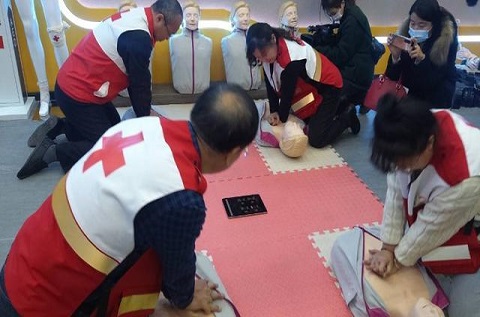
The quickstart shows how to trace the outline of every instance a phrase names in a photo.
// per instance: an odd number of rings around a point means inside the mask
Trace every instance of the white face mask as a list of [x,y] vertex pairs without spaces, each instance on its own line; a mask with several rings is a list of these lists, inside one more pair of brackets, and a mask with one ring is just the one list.
[[338,22],[338,24],[343,16],[340,11],[338,12],[333,16],[330,16],[330,17],[333,23],[334,22]]
[[430,30],[416,30],[410,27],[409,30],[409,34],[412,38],[416,38],[417,42],[420,43],[421,43],[427,40],[430,36]]

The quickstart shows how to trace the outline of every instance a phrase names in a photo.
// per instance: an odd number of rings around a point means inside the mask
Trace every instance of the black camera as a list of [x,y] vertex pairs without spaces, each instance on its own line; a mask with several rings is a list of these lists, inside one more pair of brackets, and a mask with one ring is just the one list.
[[335,23],[336,24],[312,25],[308,26],[307,29],[308,34],[302,34],[301,37],[307,43],[314,47],[318,46],[334,44],[338,40],[338,36],[339,24]]

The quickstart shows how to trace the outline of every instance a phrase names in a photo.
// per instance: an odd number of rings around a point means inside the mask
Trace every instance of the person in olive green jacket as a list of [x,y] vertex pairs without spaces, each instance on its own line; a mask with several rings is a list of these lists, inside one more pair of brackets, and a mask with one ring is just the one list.
[[[343,77],[344,85],[342,96],[344,108],[350,105],[361,105],[370,86],[373,79],[375,64],[372,55],[372,36],[369,23],[367,18],[360,8],[356,5],[354,0],[321,0],[321,6],[324,11],[331,19],[334,24],[338,22],[339,28],[335,35],[335,40],[330,43],[321,43],[315,47],[318,51],[322,53],[338,67]],[[369,110],[362,106],[359,112],[364,113]]]

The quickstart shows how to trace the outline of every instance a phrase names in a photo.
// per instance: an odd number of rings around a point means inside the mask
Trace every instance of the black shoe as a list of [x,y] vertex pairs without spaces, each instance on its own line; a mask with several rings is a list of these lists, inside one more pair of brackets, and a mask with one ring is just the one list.
[[[36,129],[28,139],[27,144],[30,147],[35,147],[48,135],[52,140],[58,135],[62,133],[53,130],[60,127],[57,126],[64,123],[57,117],[51,115],[46,121],[36,128]],[[50,135],[49,131],[56,132],[55,135]]]
[[366,114],[371,110],[368,107],[361,105],[360,104],[359,113],[362,114]]
[[49,166],[43,159],[44,155],[51,146],[55,144],[53,140],[52,140],[47,137],[45,137],[41,143],[34,149],[23,166],[17,174],[18,179],[23,179],[32,175]]
[[348,116],[349,126],[352,133],[353,134],[355,135],[359,133],[360,129],[360,122],[357,116],[356,110],[357,109],[353,106],[348,109]]

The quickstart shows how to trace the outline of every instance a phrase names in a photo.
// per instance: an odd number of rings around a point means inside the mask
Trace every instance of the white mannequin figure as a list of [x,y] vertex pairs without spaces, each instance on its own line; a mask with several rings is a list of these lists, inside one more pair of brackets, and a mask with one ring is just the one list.
[[287,31],[291,33],[291,35],[295,37],[299,37],[298,22],[298,7],[296,2],[292,1],[286,1],[280,6],[279,13],[280,26]]
[[210,69],[212,50],[212,40],[202,34],[198,28],[200,17],[200,7],[194,0],[187,0],[183,6],[183,28],[182,33],[172,36],[169,40],[170,55],[171,61],[173,84],[176,91],[182,94],[196,94],[201,93],[209,87],[210,83]]
[[[15,0],[24,28],[31,59],[33,63],[38,81],[38,85],[40,92],[40,105],[39,114],[41,118],[47,117],[49,113],[50,99],[49,88],[45,63],[45,53],[42,44],[39,31],[38,23],[35,11],[34,0]],[[56,60],[59,69],[68,56],[69,52],[66,43],[64,30],[69,27],[62,19],[59,5],[57,0],[41,0],[46,22],[48,34],[53,46]]]
[[250,24],[250,9],[248,4],[244,1],[237,1],[234,5],[231,11],[230,20],[234,28],[231,34],[223,38],[221,42],[222,51],[224,62],[227,82],[237,84],[247,90],[258,89],[261,83],[261,78],[260,65],[252,66],[251,67],[246,57],[246,32]]

